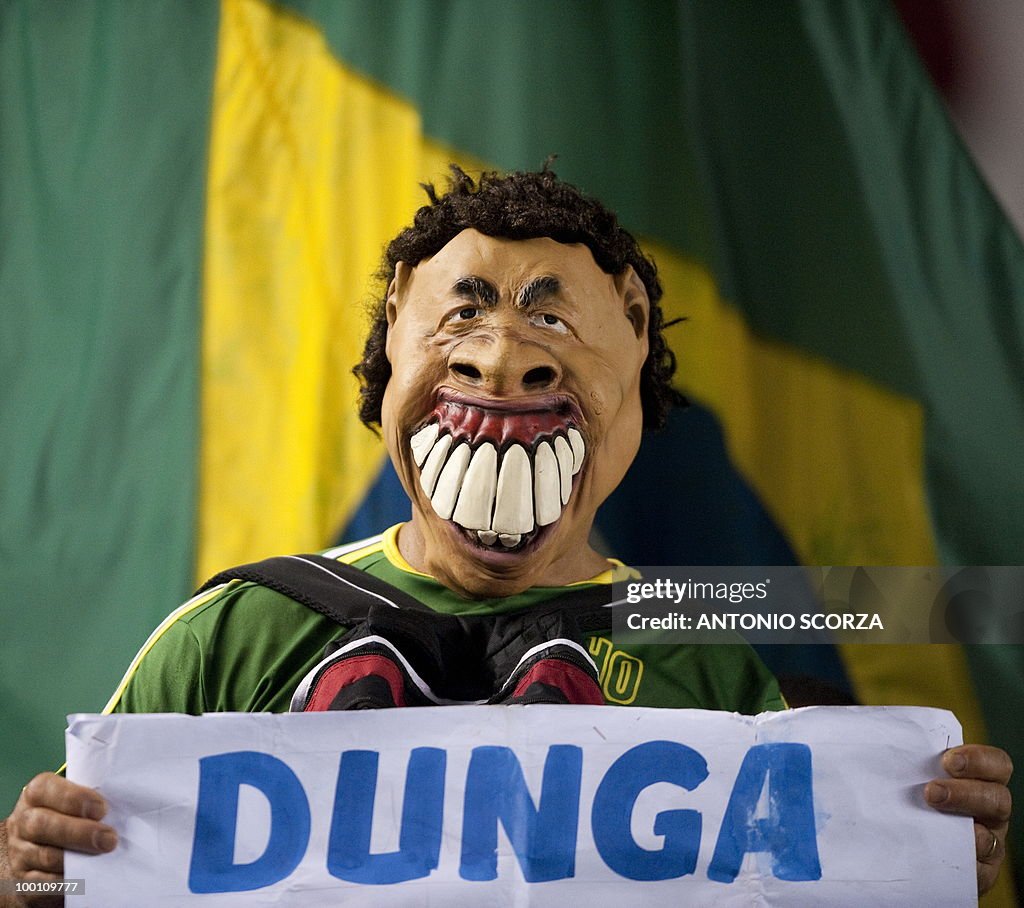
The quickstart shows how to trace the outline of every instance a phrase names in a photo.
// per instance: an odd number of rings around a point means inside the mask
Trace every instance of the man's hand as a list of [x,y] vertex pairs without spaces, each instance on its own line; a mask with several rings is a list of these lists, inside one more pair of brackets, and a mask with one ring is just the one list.
[[116,846],[117,836],[113,828],[98,821],[107,813],[107,804],[95,790],[75,784],[58,775],[47,773],[35,776],[25,787],[12,813],[6,822],[9,875],[15,879],[40,881],[62,879],[65,849],[94,854],[109,852]]
[[1006,852],[1006,837],[1011,811],[1011,796],[1007,786],[1013,770],[1012,762],[1008,754],[999,748],[981,745],[965,745],[947,750],[942,759],[942,765],[952,778],[931,781],[925,787],[925,800],[938,810],[974,818],[978,889],[980,895],[986,892],[994,885]]

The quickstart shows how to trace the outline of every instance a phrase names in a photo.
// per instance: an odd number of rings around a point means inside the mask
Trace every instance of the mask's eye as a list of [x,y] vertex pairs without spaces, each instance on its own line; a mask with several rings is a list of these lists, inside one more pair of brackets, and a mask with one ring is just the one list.
[[568,329],[564,322],[558,317],[550,313],[541,313],[530,316],[530,323],[536,326],[551,329],[563,333],[567,333]]
[[479,307],[467,306],[460,309],[451,316],[451,321],[465,321],[470,320],[478,316],[481,311]]

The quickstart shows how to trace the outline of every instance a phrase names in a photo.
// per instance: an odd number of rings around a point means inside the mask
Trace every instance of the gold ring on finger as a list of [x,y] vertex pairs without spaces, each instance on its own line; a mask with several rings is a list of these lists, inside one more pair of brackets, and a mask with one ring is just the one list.
[[999,842],[998,837],[993,831],[992,836],[992,842],[988,852],[984,855],[983,860],[989,860],[995,855]]

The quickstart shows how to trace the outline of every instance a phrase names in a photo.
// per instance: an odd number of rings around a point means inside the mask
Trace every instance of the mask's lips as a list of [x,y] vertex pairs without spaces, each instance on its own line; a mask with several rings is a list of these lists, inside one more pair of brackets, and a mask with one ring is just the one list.
[[441,432],[451,434],[455,443],[462,439],[470,440],[475,445],[489,440],[501,451],[513,441],[531,449],[540,438],[552,436],[569,428],[578,428],[583,422],[580,408],[569,395],[555,394],[516,400],[477,398],[449,388],[441,388],[437,395],[435,408],[426,423],[437,422]]
[[408,440],[416,464],[420,471],[420,485],[438,516],[454,525],[450,527],[485,553],[500,561],[538,542],[559,518],[573,490],[573,477],[579,473],[585,456],[585,443],[579,427],[583,424],[581,410],[570,395],[553,394],[514,399],[488,399],[474,397],[450,388],[439,388],[433,411]]

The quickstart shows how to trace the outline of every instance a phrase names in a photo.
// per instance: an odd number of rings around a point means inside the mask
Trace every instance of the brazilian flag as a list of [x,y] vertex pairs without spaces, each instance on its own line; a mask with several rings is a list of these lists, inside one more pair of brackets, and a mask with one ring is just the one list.
[[[148,631],[203,578],[228,565],[376,531],[409,513],[379,442],[356,421],[353,364],[359,356],[381,248],[424,200],[418,181],[443,179],[448,160],[468,168],[533,169],[555,152],[557,173],[607,202],[656,258],[665,282],[667,315],[687,318],[671,331],[681,387],[695,403],[647,446],[602,516],[600,534],[615,553],[638,564],[1016,564],[1024,546],[1024,249],[961,146],[887,0],[677,0],[338,0],[0,0],[0,594],[3,610],[1,791],[8,806],[31,773],[60,764],[63,714],[98,710]],[[870,703],[930,704],[955,710],[969,740],[1001,744],[1024,766],[1024,656],[1018,647],[858,647],[768,653],[776,670],[814,671]],[[1006,883],[987,903],[1013,904]]]

